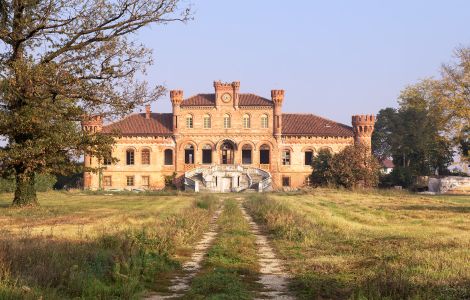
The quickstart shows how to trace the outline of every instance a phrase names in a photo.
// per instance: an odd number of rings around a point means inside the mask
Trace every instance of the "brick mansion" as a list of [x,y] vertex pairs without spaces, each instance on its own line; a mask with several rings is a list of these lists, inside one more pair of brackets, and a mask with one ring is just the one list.
[[111,155],[119,160],[116,164],[108,160],[101,161],[89,155],[85,155],[84,166],[98,168],[102,171],[84,173],[84,188],[89,189],[162,189],[165,185],[165,179],[175,175],[175,184],[187,190],[224,192],[250,190],[264,191],[274,189],[302,187],[310,182],[312,159],[319,150],[325,148],[335,152],[355,143],[363,143],[370,145],[375,118],[370,115],[352,115],[352,126],[342,124],[311,114],[294,114],[281,112],[284,99],[284,90],[271,90],[271,97],[267,98],[249,93],[240,93],[240,82],[225,83],[215,80],[213,93],[199,94],[185,98],[182,90],[170,90],[172,113],[153,113],[147,104],[145,112],[132,114],[119,121],[105,125],[99,116],[82,121],[83,130],[112,135],[116,141]]

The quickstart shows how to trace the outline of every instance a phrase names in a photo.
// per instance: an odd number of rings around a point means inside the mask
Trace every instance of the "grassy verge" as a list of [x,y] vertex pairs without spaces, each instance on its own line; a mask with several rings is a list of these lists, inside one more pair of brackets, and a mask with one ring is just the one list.
[[[96,299],[136,299],[147,289],[153,287],[156,277],[179,268],[182,249],[189,249],[207,228],[213,211],[216,205],[216,198],[208,196],[175,198],[177,197],[156,198],[133,196],[70,195],[68,200],[59,193],[40,194],[43,198],[41,209],[24,209],[0,208],[0,221],[12,224],[13,230],[4,230],[0,238],[0,299],[62,299],[73,298]],[[76,233],[70,229],[75,220],[80,220],[83,226],[78,228]],[[36,229],[55,225],[54,231]],[[22,221],[30,228],[20,230]],[[52,198],[57,195],[56,201]]]
[[405,193],[383,192],[355,192],[332,190],[316,190],[312,194],[252,195],[244,204],[257,221],[263,224],[269,232],[276,248],[294,277],[293,289],[301,299],[317,299],[321,298],[350,299],[464,299],[470,298],[470,220],[470,198],[451,196],[430,197]]
[[189,293],[183,298],[188,299],[253,299],[252,291],[260,287],[254,282],[258,279],[259,264],[258,266],[255,241],[255,237],[250,232],[249,225],[244,218],[235,200],[229,199],[225,201],[225,208],[218,221],[220,231],[215,243],[210,249],[204,262],[202,271],[194,278]]

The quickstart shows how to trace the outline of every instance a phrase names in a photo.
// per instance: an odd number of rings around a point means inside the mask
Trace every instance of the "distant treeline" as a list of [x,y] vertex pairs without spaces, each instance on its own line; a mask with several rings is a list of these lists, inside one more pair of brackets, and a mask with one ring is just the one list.
[[[36,175],[35,181],[35,186],[38,192],[43,192],[48,191],[54,189],[58,189],[79,188],[81,185],[81,180],[82,174],[79,173],[68,176],[64,176],[51,174],[40,174]],[[0,178],[0,193],[6,192],[10,193],[15,191],[16,186],[14,178]]]

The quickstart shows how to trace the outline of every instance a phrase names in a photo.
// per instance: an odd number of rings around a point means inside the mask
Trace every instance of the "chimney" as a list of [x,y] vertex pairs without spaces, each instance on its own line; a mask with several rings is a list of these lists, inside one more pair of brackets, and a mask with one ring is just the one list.
[[151,108],[150,104],[147,104],[145,107],[145,109],[146,119],[150,119],[151,115]]

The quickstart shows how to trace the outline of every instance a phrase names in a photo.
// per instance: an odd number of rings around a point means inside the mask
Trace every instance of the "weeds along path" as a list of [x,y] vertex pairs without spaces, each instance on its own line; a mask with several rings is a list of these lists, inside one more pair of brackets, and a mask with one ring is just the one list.
[[262,285],[258,283],[260,266],[258,262],[256,239],[250,230],[250,226],[244,216],[237,201],[229,196],[224,196],[225,200],[225,208],[218,221],[220,231],[213,245],[209,250],[204,260],[202,269],[192,281],[190,290],[182,299],[252,299],[258,295]]
[[276,256],[272,247],[269,245],[267,237],[262,233],[259,227],[241,204],[241,198],[238,198],[238,204],[245,218],[249,224],[251,233],[255,235],[260,267],[260,279],[258,282],[263,286],[263,290],[260,293],[262,299],[296,299],[288,292],[289,275],[283,270],[281,261]]
[[201,263],[209,248],[212,244],[218,232],[218,225],[217,221],[224,208],[223,203],[215,212],[211,220],[208,231],[203,236],[199,243],[195,247],[194,252],[191,256],[190,260],[183,264],[182,269],[182,273],[171,280],[171,283],[168,289],[170,293],[166,295],[152,295],[146,298],[148,300],[169,299],[178,298],[184,295],[185,291],[189,290],[189,285],[191,281],[197,274],[201,267]]

